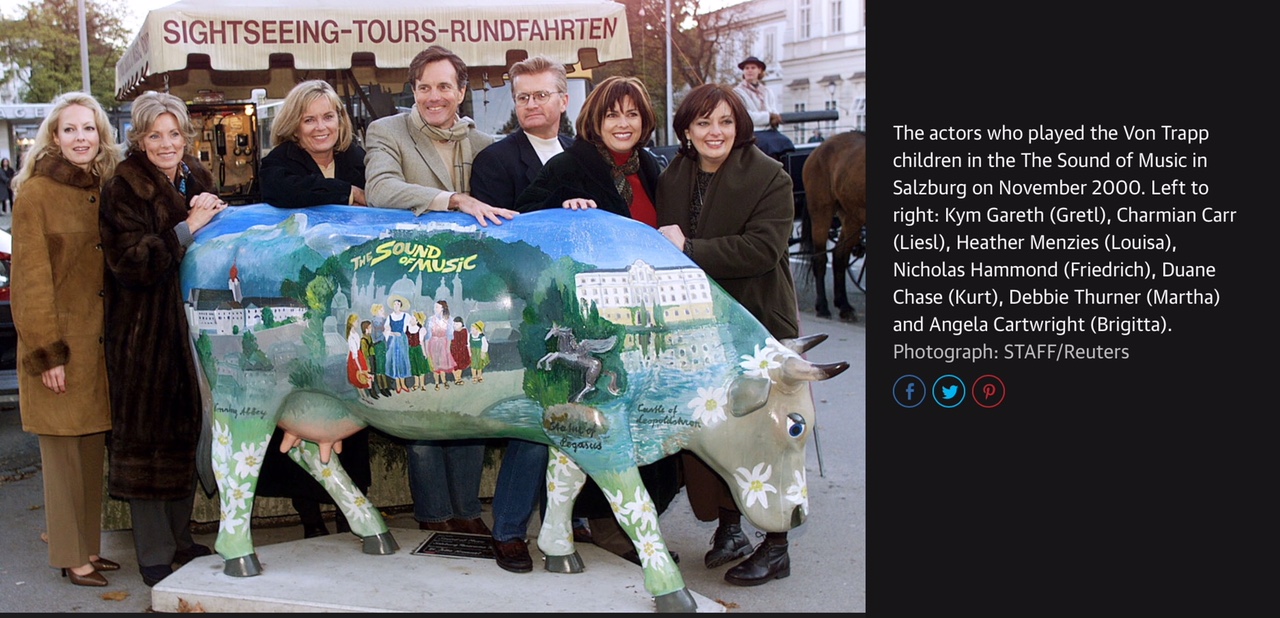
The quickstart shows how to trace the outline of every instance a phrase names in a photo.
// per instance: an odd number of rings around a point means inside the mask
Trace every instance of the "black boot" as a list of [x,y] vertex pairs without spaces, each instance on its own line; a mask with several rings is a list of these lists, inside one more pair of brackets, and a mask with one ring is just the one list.
[[304,531],[304,538],[312,538],[329,535],[329,532],[324,522],[318,502],[307,498],[292,498],[292,505],[299,514]]
[[780,541],[766,538],[757,548],[753,555],[745,561],[727,571],[724,579],[731,584],[741,586],[754,586],[767,583],[772,580],[784,578],[790,576],[790,569],[788,549],[788,543],[785,539]]
[[751,552],[752,546],[750,540],[742,530],[740,524],[722,524],[717,527],[712,540],[713,548],[703,557],[706,568],[714,568],[747,555]]

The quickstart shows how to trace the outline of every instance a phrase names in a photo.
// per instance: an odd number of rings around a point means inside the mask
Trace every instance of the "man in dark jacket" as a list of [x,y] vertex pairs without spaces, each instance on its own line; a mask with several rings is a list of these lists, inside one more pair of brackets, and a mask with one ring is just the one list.
[[[520,129],[476,154],[472,170],[472,196],[495,207],[514,209],[516,199],[533,180],[548,159],[569,147],[573,140],[558,133],[568,102],[566,71],[563,66],[541,56],[534,56],[513,65],[509,71]],[[501,568],[514,572],[530,572],[533,566],[525,538],[529,521],[541,490],[548,461],[548,446],[517,439],[510,439],[498,475],[493,502],[493,536],[495,559]]]

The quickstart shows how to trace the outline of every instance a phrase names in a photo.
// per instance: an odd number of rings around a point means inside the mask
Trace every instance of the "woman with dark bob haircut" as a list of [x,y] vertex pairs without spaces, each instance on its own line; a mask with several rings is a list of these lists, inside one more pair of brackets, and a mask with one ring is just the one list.
[[656,228],[657,221],[653,203],[660,167],[656,158],[643,147],[654,131],[656,120],[648,94],[642,82],[635,78],[615,76],[605,79],[588,95],[576,124],[577,137],[570,148],[550,159],[533,182],[517,199],[515,209],[521,212],[553,208],[581,209],[597,208],[638,220]]
[[[633,77],[614,76],[604,80],[588,95],[576,124],[577,136],[570,148],[550,158],[531,185],[516,200],[516,210],[523,212],[555,208],[578,210],[596,208],[634,219],[656,228],[658,223],[654,200],[660,168],[656,158],[644,148],[656,125],[656,118],[646,89],[641,81]],[[640,560],[632,543],[615,520],[610,506],[594,481],[589,480],[575,503],[575,516],[588,518],[593,543],[638,564]],[[673,455],[639,468],[640,475],[660,515],[681,488],[679,457]]]
[[[753,126],[743,102],[729,86],[709,84],[692,89],[674,114],[673,128],[681,143],[677,155],[660,177],[656,203],[661,233],[688,256],[767,328],[773,337],[780,340],[799,336],[798,309],[788,256],[788,243],[794,216],[792,180],[780,163],[756,148]],[[685,451],[683,463],[690,504],[699,521],[719,521],[704,563],[712,569],[753,552],[751,542],[741,528],[741,517],[726,483],[697,457]],[[726,572],[725,579],[732,584],[751,587],[790,575],[787,533],[769,533],[749,558]],[[753,445],[745,442],[741,447],[750,450]]]

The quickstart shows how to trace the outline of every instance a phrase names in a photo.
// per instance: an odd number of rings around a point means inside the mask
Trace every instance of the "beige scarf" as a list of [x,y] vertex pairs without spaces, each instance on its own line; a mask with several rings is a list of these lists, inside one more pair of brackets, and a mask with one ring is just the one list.
[[474,155],[471,143],[468,137],[470,130],[474,128],[475,122],[468,117],[460,117],[451,128],[447,130],[423,123],[423,132],[433,140],[453,142],[453,178],[455,192],[470,194],[470,180],[472,160]]

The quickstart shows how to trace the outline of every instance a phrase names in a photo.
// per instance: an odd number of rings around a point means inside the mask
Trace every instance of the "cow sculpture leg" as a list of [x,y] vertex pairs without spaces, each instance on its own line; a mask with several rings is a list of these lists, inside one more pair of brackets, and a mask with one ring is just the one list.
[[[592,476],[612,507],[616,519],[635,545],[645,574],[645,587],[654,597],[658,612],[696,611],[696,603],[684,584],[682,575],[666,547],[658,523],[657,508],[643,484],[637,468],[633,467],[620,472],[603,472]],[[547,557],[546,570],[561,572],[581,572],[583,568],[581,559],[573,548],[570,526],[573,502],[585,482],[585,474],[575,463],[553,447],[551,461],[548,470],[548,508],[539,537],[538,546]]]
[[[260,575],[262,570],[254,549],[250,528],[254,496],[266,450],[275,424],[274,419],[265,417],[239,417],[219,411],[214,414],[213,425],[212,464],[219,489],[220,523],[215,549],[224,558],[224,574],[240,577]],[[391,554],[398,548],[380,514],[355,486],[334,456],[328,464],[321,463],[318,445],[307,442],[303,447],[291,449],[290,456],[319,480],[342,507],[355,532],[365,538],[363,552],[373,554]]]
[[378,509],[356,486],[340,464],[337,457],[331,457],[328,463],[322,463],[319,446],[311,442],[305,442],[300,446],[288,450],[288,456],[311,474],[334,499],[335,503],[347,518],[352,532],[363,539],[363,553],[388,556],[399,549]]

